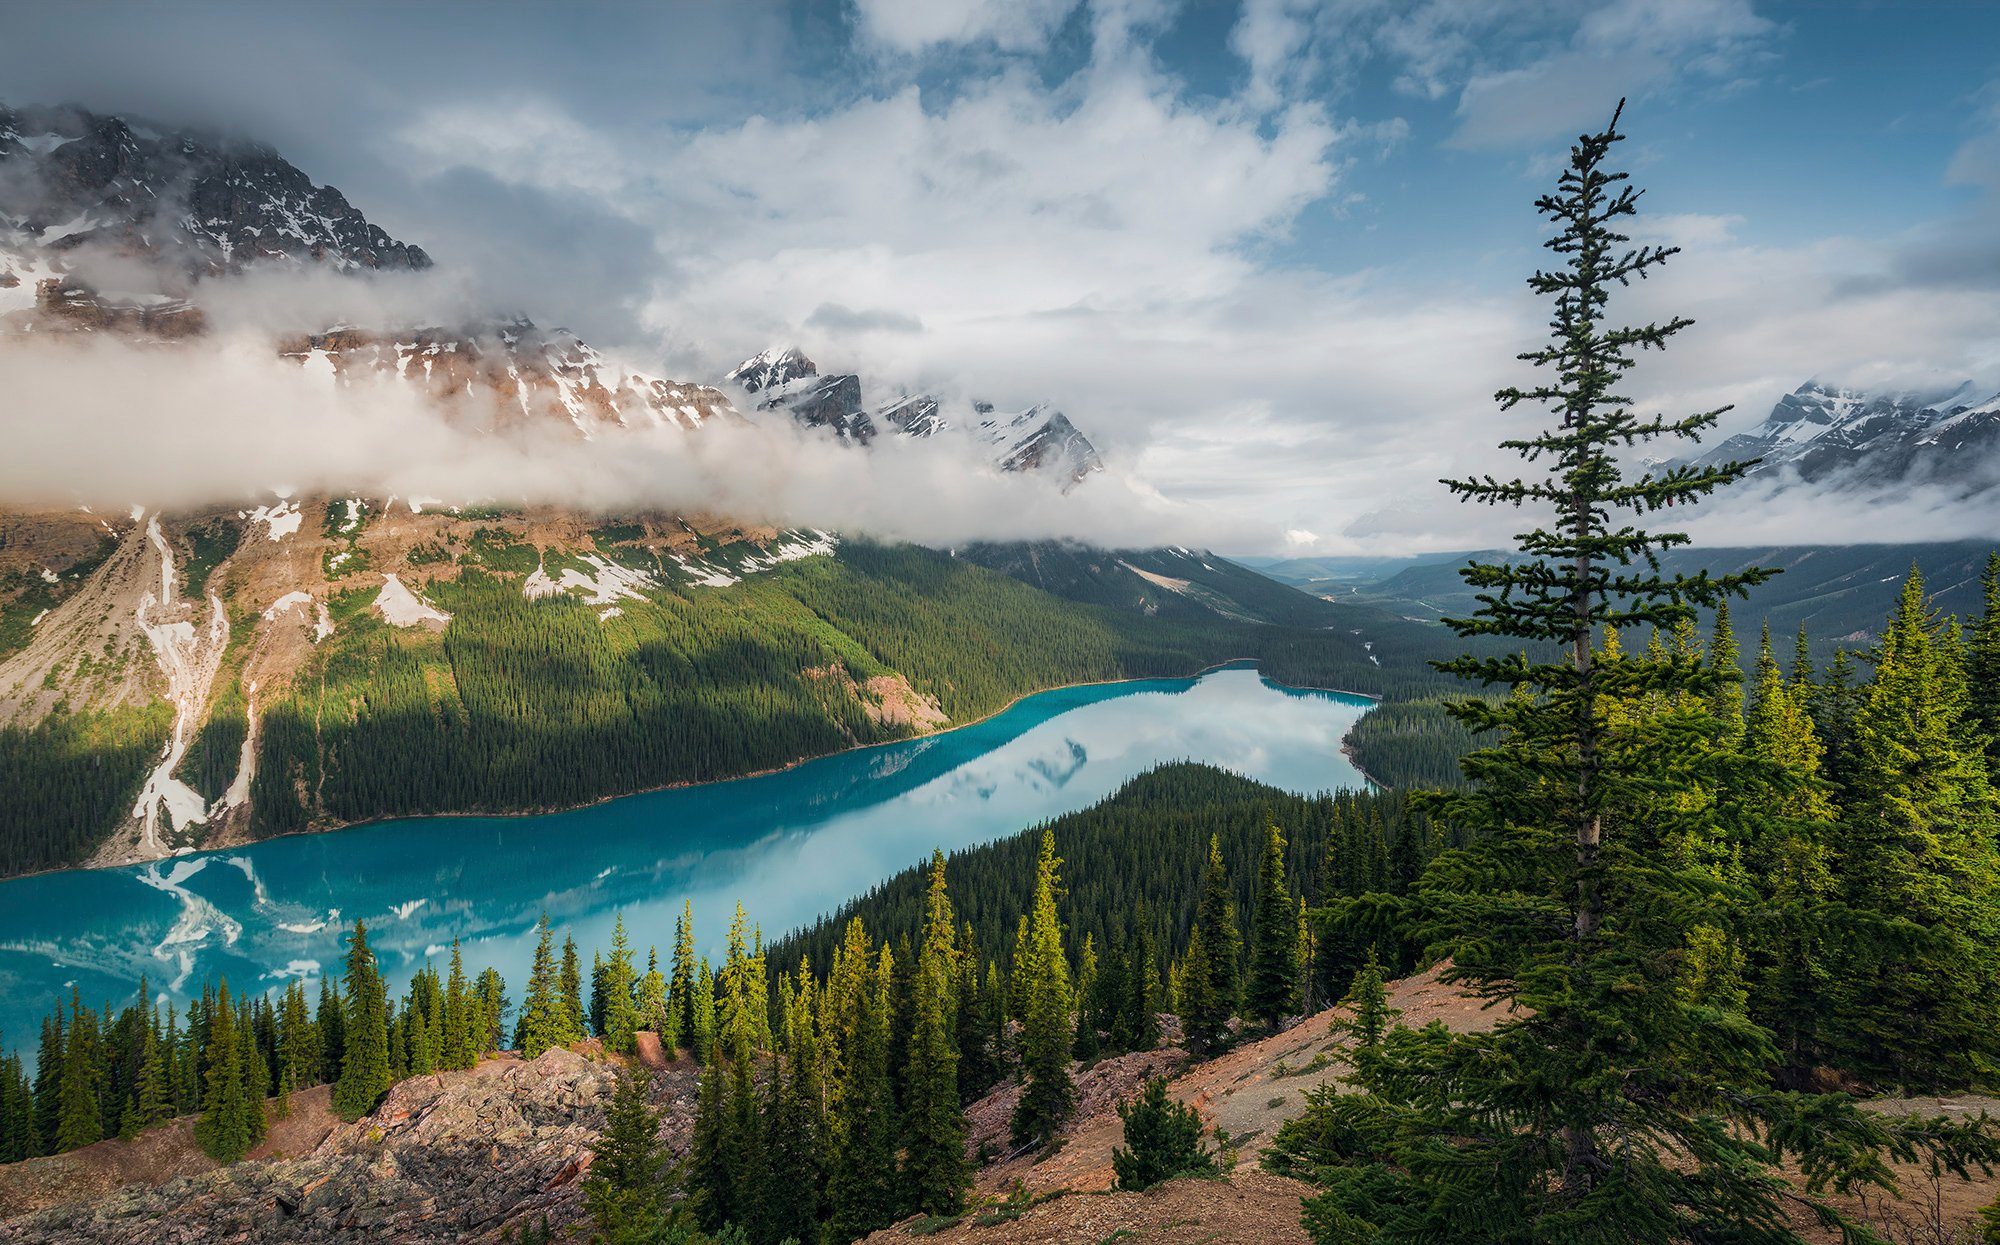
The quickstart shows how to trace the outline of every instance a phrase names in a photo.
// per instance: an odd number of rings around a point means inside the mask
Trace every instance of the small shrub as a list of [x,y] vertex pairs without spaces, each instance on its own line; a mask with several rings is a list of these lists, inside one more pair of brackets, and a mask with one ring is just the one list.
[[1123,1123],[1125,1146],[1113,1150],[1113,1164],[1120,1189],[1139,1191],[1178,1176],[1216,1173],[1215,1157],[1202,1144],[1202,1124],[1198,1111],[1168,1098],[1164,1078],[1149,1078],[1137,1099],[1119,1105],[1118,1112]]

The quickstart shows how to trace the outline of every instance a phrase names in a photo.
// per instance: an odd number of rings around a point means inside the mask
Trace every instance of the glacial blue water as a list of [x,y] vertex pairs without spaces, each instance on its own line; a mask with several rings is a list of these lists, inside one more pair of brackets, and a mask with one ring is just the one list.
[[181,1004],[206,981],[226,977],[234,990],[265,991],[339,965],[353,920],[361,917],[395,987],[429,959],[442,969],[452,938],[460,938],[469,971],[497,966],[517,1001],[541,911],[585,950],[609,944],[613,917],[621,911],[642,959],[649,944],[667,948],[684,899],[694,901],[699,945],[716,952],[738,899],[770,937],[801,925],[932,852],[986,842],[1095,803],[1135,776],[1166,761],[1201,760],[1298,793],[1364,785],[1339,743],[1372,702],[1358,696],[1285,688],[1238,664],[1191,679],[1138,681],[1063,689],[1028,697],[992,719],[926,738],[838,754],[768,775],[629,796],[578,810],[540,816],[406,819],[169,859],[147,865],[53,873],[0,883],[0,1042],[31,1054],[41,1014],[74,983],[87,1003],[125,1005],[144,978],[155,995]]

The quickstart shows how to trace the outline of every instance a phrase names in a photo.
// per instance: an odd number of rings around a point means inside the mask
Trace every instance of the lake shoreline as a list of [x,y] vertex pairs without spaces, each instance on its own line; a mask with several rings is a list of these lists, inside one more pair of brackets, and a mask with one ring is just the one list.
[[[10,883],[49,875],[124,870],[293,838],[331,834],[409,820],[489,820],[526,819],[583,811],[618,801],[663,792],[724,785],[785,773],[816,762],[943,736],[992,721],[1031,699],[1056,692],[1156,681],[1192,681],[1220,670],[1248,665],[1274,685],[1296,691],[1322,692],[1367,700],[1379,707],[1385,697],[1349,689],[1283,682],[1264,674],[1257,656],[1240,656],[1209,663],[1188,674],[1076,681],[1022,692],[994,710],[974,718],[894,740],[852,746],[793,759],[778,765],[719,778],[677,781],[608,793],[574,804],[490,811],[454,811],[409,813],[316,825],[265,837],[227,837],[215,843],[125,861],[44,869],[0,878],[0,892]],[[1378,788],[1384,786],[1358,764],[1346,739],[1342,739],[1341,754],[1365,780]]]

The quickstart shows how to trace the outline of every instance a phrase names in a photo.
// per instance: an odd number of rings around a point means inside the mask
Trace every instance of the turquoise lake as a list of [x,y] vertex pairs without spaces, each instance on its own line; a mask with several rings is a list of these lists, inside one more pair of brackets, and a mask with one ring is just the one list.
[[667,946],[684,899],[694,902],[700,947],[716,952],[738,899],[771,938],[805,923],[931,853],[993,840],[1097,802],[1137,775],[1164,762],[1196,759],[1302,794],[1364,785],[1339,743],[1372,702],[1360,696],[1286,688],[1236,664],[1191,679],[1137,681],[1050,691],[1027,698],[992,719],[926,738],[837,754],[768,775],[636,795],[543,816],[408,819],[117,868],[60,872],[0,883],[0,1042],[30,1051],[48,1003],[75,983],[88,1005],[128,1002],[144,976],[159,997],[179,1003],[213,978],[259,992],[339,966],[351,922],[364,918],[385,971],[398,989],[427,959],[442,964],[454,936],[461,940],[469,972],[498,967],[518,1001],[540,912],[585,950],[608,945],[614,916],[622,912],[636,947]]

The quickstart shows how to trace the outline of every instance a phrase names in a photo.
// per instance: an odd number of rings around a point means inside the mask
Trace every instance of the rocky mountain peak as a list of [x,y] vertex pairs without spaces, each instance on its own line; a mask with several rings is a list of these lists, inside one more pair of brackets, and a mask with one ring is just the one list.
[[1012,415],[994,412],[989,404],[978,404],[982,414],[974,433],[991,447],[1002,470],[1052,473],[1064,478],[1066,488],[1079,483],[1091,473],[1103,470],[1103,463],[1094,446],[1059,409],[1048,403],[1041,403]]
[[753,393],[783,385],[801,378],[815,376],[819,373],[816,364],[796,348],[773,347],[745,360],[727,374],[726,379]]
[[2000,397],[1971,381],[1880,393],[1814,380],[1781,397],[1764,420],[1692,461],[1704,465],[1759,458],[1752,475],[1831,487],[1890,488],[1929,484],[1974,491],[2000,484]]
[[214,276],[266,261],[324,264],[342,270],[418,270],[432,263],[422,248],[396,240],[372,223],[335,188],[319,185],[269,147],[183,131],[162,130],[126,118],[70,108],[0,107],[0,222],[43,251],[65,253],[88,247],[157,260],[190,276]]

